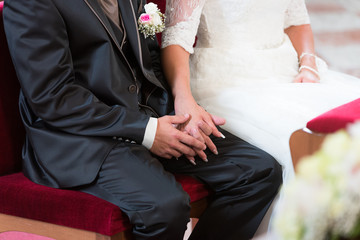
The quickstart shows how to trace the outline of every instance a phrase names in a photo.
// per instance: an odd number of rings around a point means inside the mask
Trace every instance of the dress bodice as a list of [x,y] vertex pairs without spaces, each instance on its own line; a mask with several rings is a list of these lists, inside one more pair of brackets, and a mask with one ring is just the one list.
[[235,0],[227,0],[225,5],[224,1],[213,0],[207,0],[202,11],[198,32],[198,38],[197,47],[204,47],[225,46],[231,48],[240,44],[245,47],[264,48],[280,45],[284,37],[284,14],[279,14],[279,12],[285,13],[286,9],[286,3],[290,0],[279,0],[275,1],[263,0],[245,0],[241,1]]
[[164,47],[173,44],[178,44],[191,53],[193,52],[192,45],[196,34],[198,38],[196,46],[205,48],[214,47],[223,47],[232,48],[241,46],[244,47],[251,47],[257,49],[265,49],[279,46],[284,40],[284,28],[294,25],[309,23],[307,11],[303,0],[201,0],[169,0],[167,3],[167,27],[164,33],[163,43]]

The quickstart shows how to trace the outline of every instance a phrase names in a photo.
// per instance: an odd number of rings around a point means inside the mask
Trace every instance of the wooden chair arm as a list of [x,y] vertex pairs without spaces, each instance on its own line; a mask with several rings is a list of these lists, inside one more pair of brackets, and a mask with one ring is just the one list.
[[289,141],[292,160],[295,170],[296,172],[296,168],[299,161],[302,157],[307,156],[312,154],[317,150],[319,149],[326,135],[327,134],[316,133],[306,128],[296,130],[291,136]]

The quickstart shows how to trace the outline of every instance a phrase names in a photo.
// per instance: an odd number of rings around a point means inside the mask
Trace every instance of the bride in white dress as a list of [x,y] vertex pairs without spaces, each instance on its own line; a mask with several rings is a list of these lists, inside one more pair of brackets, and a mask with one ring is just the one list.
[[[190,113],[193,118],[187,130],[196,129],[199,119],[213,127],[214,122],[205,111],[226,118],[226,123],[223,128],[273,155],[284,168],[284,182],[294,174],[289,147],[289,138],[292,132],[305,126],[308,121],[320,114],[335,107],[360,97],[360,80],[351,76],[328,70],[324,61],[316,57],[309,17],[303,0],[167,0],[166,25],[162,41],[164,69],[174,94],[176,114]],[[192,46],[197,35],[196,47]],[[221,125],[221,121],[215,122]]]

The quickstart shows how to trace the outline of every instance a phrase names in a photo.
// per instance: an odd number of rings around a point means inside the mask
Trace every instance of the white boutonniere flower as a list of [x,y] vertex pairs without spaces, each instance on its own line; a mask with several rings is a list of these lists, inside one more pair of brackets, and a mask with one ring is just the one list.
[[164,14],[161,13],[157,6],[158,5],[153,3],[149,3],[144,6],[145,11],[146,12],[141,14],[138,20],[139,30],[142,34],[143,33],[145,38],[149,37],[153,39],[156,33],[159,33],[163,31],[165,27],[165,18]]

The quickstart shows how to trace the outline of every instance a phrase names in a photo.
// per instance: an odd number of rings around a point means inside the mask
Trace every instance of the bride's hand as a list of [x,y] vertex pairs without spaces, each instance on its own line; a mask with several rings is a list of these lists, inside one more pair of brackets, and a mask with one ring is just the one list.
[[[210,138],[209,135],[212,134],[217,137],[223,137],[216,127],[216,125],[221,125],[225,124],[225,119],[212,115],[207,112],[200,106],[195,101],[192,96],[178,96],[175,100],[175,113],[178,115],[182,115],[188,113],[191,117],[189,121],[185,124],[178,126],[179,129],[184,131],[193,136],[199,140],[205,143],[208,148],[214,153],[217,154],[217,149],[215,145]],[[206,161],[207,159],[206,154],[202,151],[197,151],[198,156]]]
[[295,78],[293,82],[296,83],[319,83],[320,81],[320,79],[318,75],[311,71],[307,69],[302,69],[298,75]]

